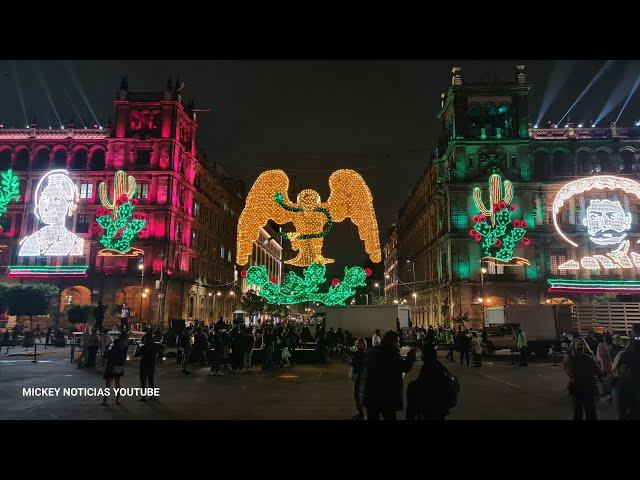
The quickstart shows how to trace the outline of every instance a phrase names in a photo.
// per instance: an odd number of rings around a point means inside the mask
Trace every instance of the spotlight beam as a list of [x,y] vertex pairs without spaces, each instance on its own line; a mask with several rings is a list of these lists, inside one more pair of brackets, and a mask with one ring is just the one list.
[[58,126],[62,125],[62,121],[56,108],[52,97],[44,76],[41,71],[37,64],[33,63],[32,66],[35,72],[48,100],[54,114],[58,122]]
[[76,105],[68,91],[63,85],[62,87],[63,91],[67,99],[71,105],[73,110],[84,128],[86,125],[82,118],[82,117]]
[[101,126],[101,124],[98,120],[86,94],[79,79],[76,75],[71,66],[70,62],[66,61],[65,60],[64,64],[67,70],[69,77],[76,88],[84,103],[87,108],[91,114],[97,125]]
[[560,91],[565,84],[570,75],[575,63],[574,61],[555,61],[548,81],[535,125],[540,125],[544,116],[558,95]]
[[640,83],[640,76],[638,76],[632,88],[623,105],[621,110],[616,118],[616,124],[626,108],[631,98],[632,98]]
[[581,93],[568,110],[563,116],[557,123],[559,126],[561,123],[578,103],[583,97],[593,86],[598,80],[606,71],[610,67],[613,62],[612,60],[607,60],[604,64],[583,90]]
[[15,83],[19,101],[23,112],[24,118],[24,125],[29,125],[29,122],[24,101],[21,84],[16,62],[12,61],[10,62]]

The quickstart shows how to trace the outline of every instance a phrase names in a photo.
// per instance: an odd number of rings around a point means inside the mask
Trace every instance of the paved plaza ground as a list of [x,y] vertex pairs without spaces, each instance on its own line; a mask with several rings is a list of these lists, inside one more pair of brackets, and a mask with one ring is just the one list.
[[[350,420],[354,412],[351,381],[347,377],[348,365],[341,362],[330,362],[324,365],[302,365],[265,372],[255,365],[251,373],[243,375],[228,373],[222,377],[209,376],[209,368],[194,368],[192,375],[183,375],[173,359],[168,359],[156,371],[156,386],[160,388],[160,398],[151,402],[141,402],[136,398],[124,398],[118,406],[112,398],[108,407],[101,406],[101,397],[22,397],[22,387],[104,387],[99,359],[97,369],[79,369],[69,361],[70,352],[68,348],[49,348],[46,353],[38,356],[39,363],[31,363],[32,357],[7,356],[5,347],[0,355],[0,419],[28,420],[81,419],[191,420],[196,419],[229,420]],[[552,360],[532,361],[526,369],[510,364],[509,357],[497,357],[484,363],[482,368],[464,367],[444,360],[444,352],[439,352],[440,359],[459,378],[461,389],[458,405],[447,419],[524,420],[565,420],[571,418],[571,402],[566,390],[567,379],[561,366],[554,366]],[[126,365],[122,387],[138,387],[138,361],[132,358]],[[614,419],[614,413],[610,404],[600,401],[597,405],[600,419]],[[10,352],[22,352],[24,348],[15,347]]]

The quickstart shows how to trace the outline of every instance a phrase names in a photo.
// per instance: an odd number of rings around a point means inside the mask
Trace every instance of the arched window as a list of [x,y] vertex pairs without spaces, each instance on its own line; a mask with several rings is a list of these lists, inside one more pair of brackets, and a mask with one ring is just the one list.
[[67,153],[65,149],[59,149],[54,153],[53,164],[54,168],[66,168],[67,166]]
[[92,170],[103,170],[105,167],[105,151],[101,149],[96,149],[93,153],[91,157],[91,166]]
[[482,115],[482,110],[481,106],[477,104],[474,104],[470,106],[468,114],[469,114],[469,124],[471,131],[471,135],[475,136],[479,136],[481,127],[484,127]]
[[28,170],[29,166],[29,150],[25,148],[20,150],[16,153],[15,164],[15,170]]
[[495,120],[495,124],[496,128],[500,128],[502,130],[502,134],[505,135],[510,132],[512,124],[511,119],[510,105],[506,104],[502,104],[496,109]]
[[567,152],[560,150],[554,152],[553,157],[553,174],[561,176],[574,176],[575,174],[573,163],[573,160]]
[[10,168],[11,168],[11,150],[9,149],[5,149],[1,151],[0,152],[0,170],[4,171]]
[[70,169],[87,169],[88,159],[87,151],[83,149],[78,149],[73,155],[71,162]]
[[40,169],[44,170],[49,168],[49,150],[45,148],[41,148],[36,154],[33,161],[33,169]]
[[634,152],[628,150],[624,150],[620,152],[620,170],[621,172],[629,174],[637,171],[637,167],[636,165]]
[[614,167],[614,160],[611,155],[605,151],[601,150],[596,153],[596,158],[601,168],[600,172],[607,173],[616,173]]
[[579,175],[587,175],[592,173],[591,169],[592,169],[591,161],[592,153],[584,150],[580,150],[576,155],[577,170]]
[[549,178],[551,175],[551,162],[548,153],[543,151],[537,151],[534,155],[534,175],[538,178]]

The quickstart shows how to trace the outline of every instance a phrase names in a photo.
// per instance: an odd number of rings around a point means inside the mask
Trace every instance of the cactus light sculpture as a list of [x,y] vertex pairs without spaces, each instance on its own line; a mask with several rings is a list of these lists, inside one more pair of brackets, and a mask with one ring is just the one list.
[[475,240],[480,243],[483,259],[493,260],[499,263],[521,265],[530,265],[526,259],[514,256],[514,252],[519,241],[524,245],[530,245],[530,240],[525,237],[528,225],[525,220],[511,219],[511,214],[518,208],[511,203],[513,199],[514,190],[511,182],[503,179],[499,174],[491,174],[488,183],[489,202],[486,206],[482,199],[481,189],[477,186],[473,190],[473,196],[475,204],[481,214],[473,216],[474,228],[469,231],[470,236]]
[[101,182],[98,189],[99,197],[103,207],[98,209],[96,222],[99,226],[97,230],[101,235],[100,242],[105,248],[97,253],[101,256],[135,256],[143,254],[142,250],[132,247],[131,243],[146,224],[146,220],[144,214],[134,212],[137,201],[134,197],[136,192],[136,185],[135,178],[122,171],[117,171],[114,175],[114,184],[111,199],[108,198],[106,182]]

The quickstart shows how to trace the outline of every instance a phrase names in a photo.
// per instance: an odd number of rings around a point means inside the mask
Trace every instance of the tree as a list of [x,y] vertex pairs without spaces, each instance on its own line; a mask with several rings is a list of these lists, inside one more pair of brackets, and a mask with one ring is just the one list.
[[68,317],[68,321],[75,326],[77,324],[85,324],[90,322],[94,319],[93,314],[94,309],[96,305],[91,304],[89,305],[73,305],[68,308],[67,313]]
[[267,304],[264,309],[264,312],[269,314],[273,316],[277,316],[281,318],[286,317],[289,313],[289,307],[286,305],[271,304]]
[[393,299],[390,297],[379,296],[373,298],[372,305],[389,305],[393,304]]
[[243,310],[251,315],[260,314],[264,311],[265,305],[266,303],[264,298],[260,296],[253,290],[250,290],[242,296],[241,302],[241,306]]
[[54,297],[58,295],[59,291],[57,287],[47,284],[33,284],[31,285],[17,284],[7,285],[6,298],[6,302],[10,315],[23,316],[29,316],[30,320],[30,326],[32,329],[32,318],[36,315],[43,315],[47,313]]

